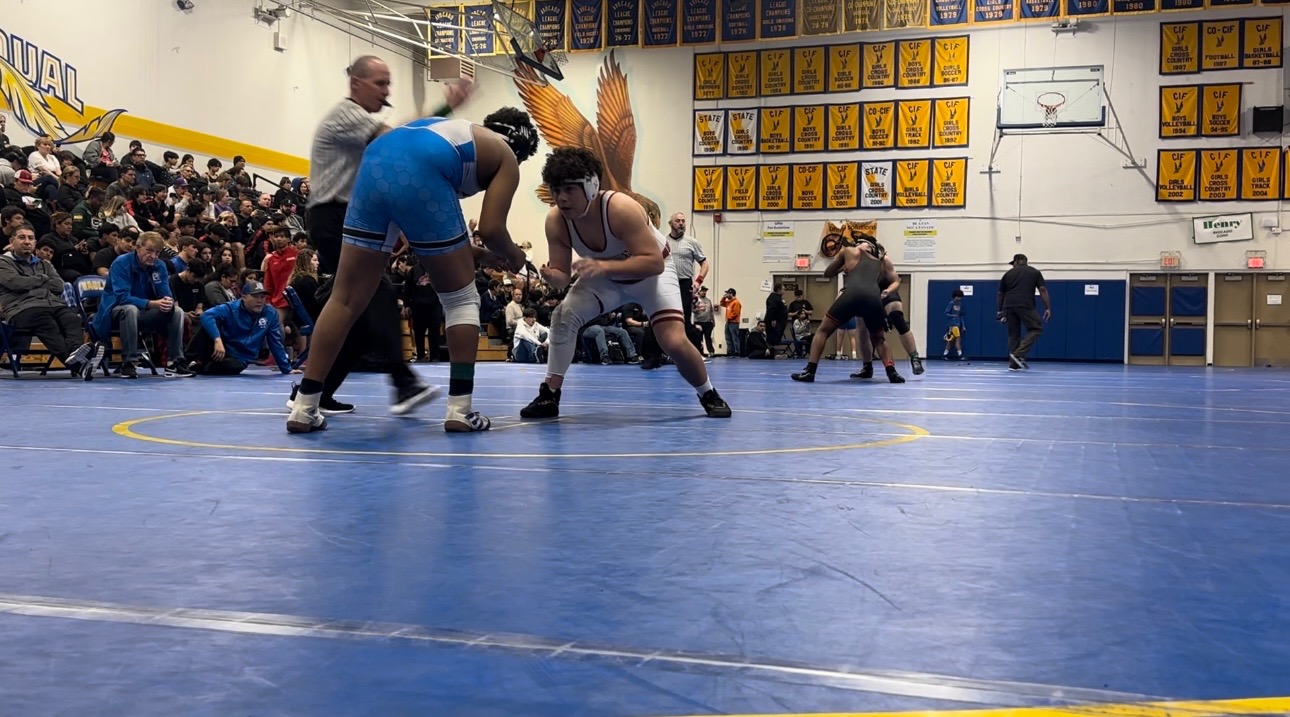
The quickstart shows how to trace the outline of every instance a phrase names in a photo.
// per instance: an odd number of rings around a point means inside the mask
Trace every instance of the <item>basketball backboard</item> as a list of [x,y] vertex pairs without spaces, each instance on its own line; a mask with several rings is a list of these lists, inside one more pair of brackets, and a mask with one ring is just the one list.
[[1068,128],[1099,129],[1107,124],[1106,99],[1103,87],[1103,65],[1085,66],[1034,68],[1004,70],[997,109],[997,128],[1001,130],[1048,130]]

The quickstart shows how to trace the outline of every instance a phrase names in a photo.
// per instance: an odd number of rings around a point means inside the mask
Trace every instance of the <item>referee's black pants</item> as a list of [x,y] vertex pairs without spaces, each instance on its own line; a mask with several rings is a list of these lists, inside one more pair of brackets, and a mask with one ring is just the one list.
[[[323,397],[331,398],[359,361],[370,352],[383,359],[382,371],[390,375],[393,384],[398,390],[419,384],[418,378],[404,360],[397,292],[387,276],[383,275],[371,300],[362,312],[346,337],[335,363],[324,381]],[[310,241],[317,251],[320,273],[334,276],[337,270],[341,251],[343,225],[347,207],[347,203],[333,202],[310,207],[307,211],[307,222]],[[331,279],[319,289],[320,298],[329,297],[332,286]]]

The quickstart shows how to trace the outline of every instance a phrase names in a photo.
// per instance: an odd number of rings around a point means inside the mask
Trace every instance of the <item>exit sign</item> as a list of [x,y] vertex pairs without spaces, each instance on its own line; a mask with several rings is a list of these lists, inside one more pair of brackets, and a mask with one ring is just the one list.
[[1265,269],[1265,257],[1247,257],[1247,269]]
[[808,254],[799,254],[795,256],[794,266],[796,270],[808,270],[811,265],[811,256]]

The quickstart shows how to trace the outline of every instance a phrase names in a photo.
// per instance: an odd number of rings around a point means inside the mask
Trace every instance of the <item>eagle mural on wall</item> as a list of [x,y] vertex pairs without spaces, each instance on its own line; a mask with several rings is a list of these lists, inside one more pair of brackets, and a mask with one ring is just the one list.
[[[600,69],[597,93],[596,126],[592,124],[568,97],[551,85],[515,80],[515,84],[527,111],[537,126],[544,141],[553,148],[580,147],[593,151],[604,167],[603,188],[628,194],[643,206],[655,227],[661,226],[661,212],[657,202],[631,189],[633,165],[637,139],[636,129],[626,77],[611,50]],[[535,192],[545,204],[554,205],[554,200],[548,188],[540,184]],[[516,73],[536,80],[533,69],[521,65]]]
[[116,119],[126,110],[116,109],[95,117],[81,116],[76,120],[86,122],[78,128],[69,130],[55,115],[46,93],[42,91],[10,62],[0,56],[0,110],[8,107],[17,123],[36,136],[50,136],[57,146],[89,142],[100,137],[111,128]]

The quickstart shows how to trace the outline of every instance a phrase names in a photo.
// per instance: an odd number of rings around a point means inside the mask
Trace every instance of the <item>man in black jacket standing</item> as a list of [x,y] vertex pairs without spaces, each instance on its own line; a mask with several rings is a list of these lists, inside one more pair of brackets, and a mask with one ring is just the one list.
[[[1010,263],[1013,267],[1001,278],[997,298],[997,318],[1002,323],[1006,321],[1009,339],[1010,371],[1027,369],[1026,355],[1042,334],[1043,323],[1051,319],[1051,301],[1042,272],[1029,265],[1025,254],[1016,254]],[[1036,310],[1034,298],[1037,290],[1044,307],[1042,319]],[[1021,332],[1023,324],[1027,332],[1023,339]]]

